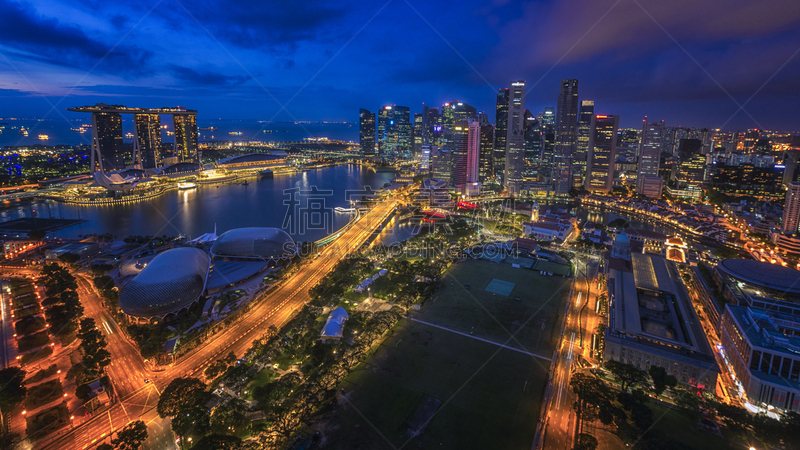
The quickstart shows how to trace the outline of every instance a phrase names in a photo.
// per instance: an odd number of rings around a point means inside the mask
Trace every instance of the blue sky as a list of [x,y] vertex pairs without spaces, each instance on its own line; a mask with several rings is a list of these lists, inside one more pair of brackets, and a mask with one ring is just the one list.
[[676,125],[732,129],[757,128],[800,131],[796,105],[800,100],[800,3],[795,0],[572,0],[521,2],[507,1],[439,1],[399,0],[367,2],[304,1],[300,2],[145,0],[139,2],[86,0],[79,2],[55,0],[25,2],[0,0],[0,116],[75,117],[65,107],[102,102],[147,107],[182,105],[199,111],[199,120],[214,118],[274,120],[357,120],[358,107],[375,110],[384,104],[406,105],[418,113],[423,102],[432,106],[457,98],[493,114],[496,91],[513,80],[525,79],[529,87],[526,106],[536,113],[546,106],[555,106],[560,78],[578,78],[580,98],[594,100],[597,113],[620,114],[622,126],[638,126],[644,116]]

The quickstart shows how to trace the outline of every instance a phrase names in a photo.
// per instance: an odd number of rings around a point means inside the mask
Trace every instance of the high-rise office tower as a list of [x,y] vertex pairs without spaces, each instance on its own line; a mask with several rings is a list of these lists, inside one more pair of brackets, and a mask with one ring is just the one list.
[[525,90],[526,82],[519,80],[511,83],[510,87],[508,113],[506,141],[505,169],[503,178],[504,186],[511,196],[518,196],[522,187],[524,164],[525,149],[524,132]]
[[428,143],[423,143],[421,147],[420,164],[420,169],[426,170],[426,171],[431,169],[431,161],[432,145]]
[[530,111],[526,109],[524,117],[525,160],[523,174],[524,181],[537,181],[542,148],[542,135],[538,120]]
[[411,157],[413,149],[412,127],[410,115],[410,108],[403,106],[394,106],[394,119],[398,137],[398,143],[396,151],[396,158],[400,158],[407,159]]
[[198,148],[196,115],[192,114],[173,114],[173,122],[175,142],[174,149],[174,155],[179,157],[181,161],[193,162],[198,161]]
[[617,132],[619,121],[619,116],[597,115],[592,118],[592,130],[590,137],[585,189],[591,192],[602,192],[607,193],[611,191],[613,180],[615,153],[617,141]]
[[798,175],[800,175],[800,150],[794,149],[784,151],[782,162],[785,168],[782,184],[786,187],[793,181],[798,181]]
[[485,183],[493,178],[494,174],[493,162],[494,152],[495,130],[493,125],[487,123],[480,126],[480,149],[479,166],[478,181]]
[[92,143],[95,148],[95,152],[100,156],[100,160],[95,162],[95,166],[92,170],[96,170],[101,169],[105,171],[111,171],[125,168],[123,150],[123,139],[121,115],[117,113],[96,112],[92,114]]
[[781,229],[784,234],[797,234],[800,230],[800,182],[792,182],[788,184],[785,200]]
[[467,183],[473,183],[478,181],[480,146],[480,126],[478,122],[474,120],[462,120],[454,123],[453,128],[453,138],[451,148],[451,165],[450,182],[452,186],[456,187],[462,191]]
[[555,107],[545,107],[542,111],[537,118],[542,126],[555,126]]
[[558,99],[556,123],[556,142],[554,156],[554,170],[553,175],[554,193],[559,194],[566,194],[572,187],[572,159],[576,144],[579,106],[578,95],[578,79],[573,79],[562,80]]
[[658,177],[661,150],[663,143],[663,136],[664,122],[652,122],[648,123],[645,117],[643,124],[638,152],[637,175],[637,194],[644,194],[644,183],[647,177]]
[[502,176],[505,166],[506,139],[509,101],[509,88],[501,88],[498,93],[497,97],[495,123],[495,135],[493,167],[496,176]]
[[589,100],[580,101],[581,103],[578,120],[578,125],[575,152],[573,156],[573,168],[577,175],[572,178],[576,179],[580,178],[582,185],[585,178],[586,166],[591,128],[591,120],[594,113],[594,101]]
[[375,152],[375,138],[376,134],[375,125],[375,114],[363,108],[359,110],[359,135],[361,150],[361,154],[364,156],[374,156]]
[[434,134],[439,122],[439,107],[431,107],[423,105],[423,143],[434,144]]
[[159,114],[133,114],[135,134],[134,141],[134,155],[138,155],[139,161],[134,158],[134,164],[140,163],[143,169],[155,168],[159,166],[161,162],[161,122]]
[[414,118],[412,134],[413,136],[413,157],[419,157],[421,152],[421,148],[423,141],[424,128],[423,115],[422,113],[414,113]]
[[378,145],[378,153],[381,158],[388,159],[395,159],[398,145],[398,133],[395,119],[393,106],[383,106],[378,113],[378,128],[376,140]]

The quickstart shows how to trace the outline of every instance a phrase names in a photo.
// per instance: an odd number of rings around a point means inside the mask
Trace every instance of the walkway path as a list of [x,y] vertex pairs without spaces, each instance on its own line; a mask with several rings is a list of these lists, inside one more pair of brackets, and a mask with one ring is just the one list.
[[409,320],[420,323],[437,328],[457,334],[484,342],[504,348],[521,353],[532,356],[549,361],[553,361],[551,358],[535,354],[513,347],[501,344],[496,342],[481,338],[465,333],[424,321],[408,317],[408,321]]

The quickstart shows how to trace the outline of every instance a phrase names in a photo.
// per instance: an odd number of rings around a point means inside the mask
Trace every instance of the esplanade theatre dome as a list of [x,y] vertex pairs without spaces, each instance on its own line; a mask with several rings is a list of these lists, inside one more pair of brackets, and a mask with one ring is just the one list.
[[124,313],[130,316],[146,318],[161,317],[171,313],[176,313],[196,301],[204,293],[210,266],[210,259],[204,251],[194,248],[173,248],[157,255],[129,282],[122,287],[119,297],[119,305]]
[[296,244],[288,233],[278,228],[241,228],[228,231],[223,234],[216,240],[211,249],[212,256],[220,258],[270,260],[277,260],[293,257],[297,251]]

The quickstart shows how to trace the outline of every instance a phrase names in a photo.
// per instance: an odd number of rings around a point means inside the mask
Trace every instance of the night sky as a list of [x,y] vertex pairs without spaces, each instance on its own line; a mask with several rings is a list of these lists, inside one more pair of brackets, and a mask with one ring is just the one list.
[[215,118],[274,120],[357,120],[360,106],[374,111],[382,104],[405,105],[420,113],[422,103],[437,105],[456,98],[488,112],[493,122],[496,91],[513,80],[526,79],[529,89],[526,106],[534,112],[556,104],[560,78],[579,78],[580,99],[594,99],[596,113],[620,114],[622,126],[639,126],[644,116],[676,125],[732,129],[759,128],[800,131],[800,0],[571,0],[524,2],[392,0],[388,2],[284,1],[143,1],[47,0],[24,2],[0,0],[0,117],[79,117],[63,110],[67,107],[102,102],[147,107],[182,105],[199,111],[199,120]]

